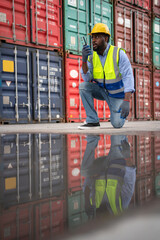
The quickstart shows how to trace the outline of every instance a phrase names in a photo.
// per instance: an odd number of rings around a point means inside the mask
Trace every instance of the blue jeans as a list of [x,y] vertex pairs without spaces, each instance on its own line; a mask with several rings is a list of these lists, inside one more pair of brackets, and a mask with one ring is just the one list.
[[123,99],[109,97],[106,89],[99,87],[99,85],[95,83],[91,82],[82,82],[79,86],[79,90],[80,94],[86,113],[87,116],[86,121],[88,123],[94,123],[99,122],[99,119],[97,113],[94,108],[94,98],[100,100],[106,101],[109,107],[110,111],[110,119],[111,123],[114,128],[120,128],[124,125],[125,121],[125,119],[120,118],[121,113],[118,113],[119,108],[123,101]]

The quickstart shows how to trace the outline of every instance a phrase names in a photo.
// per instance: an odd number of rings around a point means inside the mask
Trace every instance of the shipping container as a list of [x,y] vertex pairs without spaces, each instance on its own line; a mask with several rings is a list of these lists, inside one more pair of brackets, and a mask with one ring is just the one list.
[[56,52],[47,51],[43,50],[34,49],[32,50],[33,70],[33,103],[34,113],[33,119],[39,122],[45,121],[48,122],[56,122],[63,121],[64,117],[64,107],[63,80],[62,61],[62,57]]
[[3,240],[26,239],[34,239],[34,231],[35,231],[33,227],[34,225],[34,218],[33,207],[33,203],[28,203],[18,206],[13,206],[9,208],[1,210],[0,215],[0,239]]
[[64,46],[65,44],[64,49],[69,52],[76,55],[80,55],[82,50],[83,44],[84,44],[83,37],[85,38],[88,44],[90,44],[90,38],[87,34],[90,32],[93,27],[95,23],[102,22],[108,25],[109,28],[111,33],[111,42],[113,43],[113,5],[108,2],[110,1],[90,0],[91,1],[83,0],[66,0],[68,1],[64,1],[64,39],[65,37]]
[[155,188],[156,196],[159,197],[160,197],[160,171],[159,174],[156,175],[155,182]]
[[153,0],[152,2],[153,6],[152,4],[153,12],[155,14],[160,15],[160,1],[158,0]]
[[33,113],[32,102],[32,75],[31,68],[32,66],[30,49],[24,47],[20,47],[15,45],[5,44],[2,43],[0,49],[0,103],[1,101],[0,108],[0,122],[19,123],[27,123],[31,122]]
[[44,239],[49,239],[54,236],[54,237],[58,234],[62,234],[64,230],[65,221],[66,221],[65,217],[66,207],[65,200],[64,200],[60,198],[56,200],[52,199],[49,199],[42,202],[37,203],[34,205],[35,221],[34,220],[35,228],[34,230],[35,234],[34,238],[35,240]]
[[152,142],[151,139],[151,135],[147,135],[141,136],[141,135],[136,137],[136,151],[137,151],[136,155],[136,159],[137,177],[141,178],[147,175],[153,174],[152,173],[154,169],[153,162]]
[[89,8],[89,1],[83,0],[68,0],[64,2],[64,46],[65,44],[64,49],[67,50],[72,53],[76,54],[80,54],[82,49],[83,44],[83,37],[85,37],[88,44],[89,42],[89,36],[86,35],[90,32],[90,20],[89,13],[90,15]]
[[127,4],[132,4],[132,7],[135,8],[137,7],[145,11],[145,10],[147,11],[151,11],[151,0],[118,0],[119,2],[126,5]]
[[147,176],[149,177],[145,177],[141,179],[137,180],[136,184],[137,198],[137,204],[141,206],[143,206],[146,202],[150,202],[155,197],[154,194],[155,196],[154,189],[154,181],[153,176]]
[[33,190],[34,186],[33,181],[33,147],[32,149],[33,144],[33,140],[31,134],[26,134],[18,135],[20,134],[6,135],[5,134],[0,136],[0,149],[1,155],[0,166],[1,164],[0,173],[1,182],[0,186],[1,198],[0,200],[5,208],[9,206],[18,204],[33,200],[34,196]]
[[44,198],[52,196],[56,196],[62,193],[65,189],[65,165],[64,167],[65,161],[65,145],[64,147],[65,140],[64,136],[57,134],[35,134],[34,137],[34,172],[35,182],[34,180],[35,186],[35,194],[37,199]]
[[27,46],[44,48],[44,49],[48,48],[51,50],[56,49],[62,52],[63,46],[63,42],[62,19],[62,0],[54,0],[54,5],[52,0],[41,0],[36,1],[32,0],[22,0],[10,1],[5,0],[1,2],[0,11],[0,39],[10,43]]
[[[66,53],[65,60],[65,87],[66,93],[65,91],[66,97],[66,121],[69,122],[81,122],[85,121],[86,117],[85,109],[84,109],[82,101],[79,94],[79,84],[84,81],[83,80],[80,71],[82,63],[82,57],[75,55],[71,54],[67,55]],[[101,121],[108,120],[110,116],[110,111],[107,103],[104,101],[94,99],[94,106]]]
[[68,134],[67,137],[67,149],[68,149],[67,153],[67,157],[68,175],[67,173],[68,179],[68,191],[69,193],[72,192],[80,191],[82,188],[84,182],[84,178],[85,177],[81,176],[81,166],[83,158],[84,153],[86,148],[87,142],[86,140],[85,142],[85,136],[78,135],[74,134]]
[[112,1],[106,0],[102,0],[104,1],[98,0],[90,0],[90,14],[91,24],[90,22],[91,29],[93,28],[96,23],[103,23],[107,25],[110,31],[111,36],[110,39],[110,43],[113,44],[114,44],[114,36],[113,15],[113,4],[109,3]]
[[2,43],[0,50],[0,102],[2,103],[0,106],[0,123],[27,123],[35,121],[42,122],[40,121],[53,122],[62,121],[64,117],[63,94],[63,82],[62,59],[57,52],[46,51],[33,48],[29,48],[17,45],[7,44]]
[[160,18],[155,17],[153,20],[152,25],[153,26],[152,29],[152,40],[153,46],[152,44],[153,51],[152,56],[153,54],[152,58],[153,56],[153,64],[155,68],[160,69]]
[[152,117],[152,105],[151,86],[151,72],[148,68],[144,68],[137,66],[135,68],[134,66],[135,72],[135,90],[136,88],[135,95],[135,118],[144,120],[145,119],[151,119]]
[[115,45],[126,50],[127,55],[131,62],[131,63],[135,63],[145,65],[147,66],[150,65],[151,61],[150,53],[151,49],[150,42],[151,44],[150,20],[149,16],[145,13],[138,10],[132,7],[126,6],[119,4],[115,6]]
[[153,154],[154,152],[154,160],[155,166],[154,164],[155,172],[160,172],[160,136],[158,135],[154,137]]
[[154,120],[160,120],[160,70],[157,70],[153,71],[153,108]]

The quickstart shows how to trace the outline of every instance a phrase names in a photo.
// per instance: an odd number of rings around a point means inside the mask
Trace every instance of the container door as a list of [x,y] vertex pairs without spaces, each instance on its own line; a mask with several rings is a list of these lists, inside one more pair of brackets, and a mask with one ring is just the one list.
[[43,45],[48,47],[48,46],[56,48],[59,48],[63,46],[62,25],[62,1],[56,0],[41,0],[43,1],[35,0],[31,0],[31,38],[33,43],[36,43],[36,45]]
[[107,25],[110,31],[111,35],[110,41],[112,45],[113,43],[114,45],[114,39],[113,22],[113,5],[109,3],[108,2],[108,1],[95,0],[91,0],[90,3],[91,7],[90,5],[91,25],[91,30],[95,24],[101,22]]
[[81,51],[84,43],[83,42],[83,37],[85,37],[87,42],[89,43],[89,36],[86,35],[90,32],[89,15],[89,1],[85,0],[67,0],[65,1],[64,2],[64,9],[65,19],[64,17],[65,25],[65,30],[64,28],[65,36],[65,50],[69,50],[71,52],[75,54],[81,54]]
[[151,64],[151,58],[150,54],[151,48],[151,34],[150,23],[150,19],[147,14],[143,13],[139,11],[136,11],[134,15],[135,19],[134,33],[135,37],[134,37],[135,55],[135,62],[139,64],[147,65],[147,66]]
[[153,38],[152,40],[153,44],[153,64],[155,68],[160,69],[160,18],[155,18],[153,21],[153,36],[152,34]]
[[153,72],[153,102],[154,116],[154,120],[160,120],[160,71],[158,70],[157,70]]
[[33,50],[33,70],[34,74],[33,75],[34,97],[34,120],[37,120],[38,122],[45,121],[54,122],[61,121],[63,118],[63,97],[62,93],[63,89],[62,70],[62,59],[63,58],[59,57],[58,53],[46,51],[37,50]]
[[45,198],[45,197],[54,196],[60,194],[64,189],[64,153],[64,140],[62,135],[46,134],[36,134],[34,139],[35,151],[34,160],[35,158],[35,185],[36,199]]
[[0,78],[1,78],[0,91],[1,104],[0,111],[0,118],[1,122],[18,123],[24,123],[32,121],[32,105],[31,103],[32,99],[32,95],[31,88],[32,90],[31,71],[31,62],[30,49],[7,44],[2,44],[0,50],[1,63],[1,67]]
[[136,118],[139,119],[151,119],[151,72],[147,69],[141,68],[137,68],[135,72],[136,86],[136,97],[135,95],[136,101]]
[[33,194],[33,174],[32,143],[33,145],[31,134],[25,134],[21,135],[17,134],[15,135],[7,135],[1,136],[1,160],[3,168],[1,174],[2,178],[2,182],[1,187],[2,185],[1,193],[3,193],[3,197],[2,201],[4,206],[8,207],[12,205],[26,202],[32,200]]
[[30,33],[29,29],[30,25],[29,18],[29,0],[2,0],[0,6],[0,38],[2,38],[6,39],[6,41],[12,40],[15,42],[23,42],[28,43],[30,40]]
[[128,57],[131,63],[132,62],[134,61],[133,56],[133,17],[133,9],[121,5],[117,5],[115,8],[115,45],[119,47],[120,48],[124,48]]

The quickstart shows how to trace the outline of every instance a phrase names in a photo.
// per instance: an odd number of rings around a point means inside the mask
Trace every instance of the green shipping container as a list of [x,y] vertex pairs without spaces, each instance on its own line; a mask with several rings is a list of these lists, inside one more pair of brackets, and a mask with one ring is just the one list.
[[97,0],[91,0],[90,2],[91,20],[91,30],[95,24],[101,22],[107,25],[109,29],[111,34],[110,43],[113,44],[114,44],[114,36],[113,19],[113,5],[109,3],[111,1],[103,0],[105,1]]
[[160,173],[156,176],[155,181],[155,186],[156,196],[160,197]]
[[84,211],[85,206],[84,197],[84,193],[81,191],[79,191],[74,193],[70,196],[68,196],[68,215],[71,216],[74,214],[76,214]]
[[153,31],[152,35],[153,39],[153,65],[158,69],[160,69],[160,18],[155,18],[153,21]]
[[64,2],[64,45],[65,51],[68,51],[73,54],[80,55],[81,55],[82,48],[84,43],[83,38],[84,36],[88,44],[90,44],[90,38],[87,34],[90,32],[93,27],[95,23],[102,22],[108,25],[109,28],[112,36],[111,42],[113,45],[113,5],[109,3],[109,0],[107,1],[95,0],[68,0]]
[[86,213],[84,211],[83,213],[75,214],[77,215],[69,216],[68,222],[69,228],[70,229],[74,229],[74,228],[82,225],[88,221],[88,217]]

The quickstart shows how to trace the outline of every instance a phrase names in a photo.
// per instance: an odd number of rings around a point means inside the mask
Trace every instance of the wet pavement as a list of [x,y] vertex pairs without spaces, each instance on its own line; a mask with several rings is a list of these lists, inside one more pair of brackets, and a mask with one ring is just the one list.
[[160,131],[150,131],[136,135],[132,133],[127,135],[123,133],[111,135],[102,133],[96,134],[90,134],[82,131],[81,134],[75,133],[68,133],[64,134],[56,133],[4,133],[0,135],[0,239],[8,240],[21,239],[46,239],[117,239],[122,240],[131,239],[153,239],[158,240],[160,236],[159,224],[160,220]]

